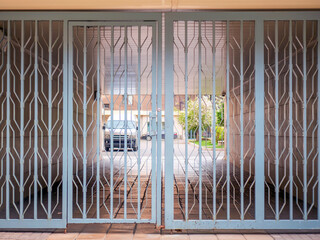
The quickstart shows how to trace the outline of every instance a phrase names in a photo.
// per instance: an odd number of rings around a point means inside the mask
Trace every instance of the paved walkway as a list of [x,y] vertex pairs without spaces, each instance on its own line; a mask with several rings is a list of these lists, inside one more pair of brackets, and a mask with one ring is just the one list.
[[236,230],[222,231],[215,230],[207,231],[200,231],[202,230],[194,231],[177,231],[161,230],[155,229],[154,225],[150,224],[96,224],[84,225],[79,224],[75,225],[70,225],[66,234],[61,230],[57,230],[53,232],[0,232],[0,239],[13,240],[13,239],[34,240],[74,240],[79,239],[83,240],[87,239],[94,240],[130,240],[135,239],[140,240],[144,239],[159,240],[273,240],[271,239],[280,240],[288,239],[293,240],[320,240],[320,233],[300,233],[297,231],[294,233],[269,233],[262,231],[234,231]]

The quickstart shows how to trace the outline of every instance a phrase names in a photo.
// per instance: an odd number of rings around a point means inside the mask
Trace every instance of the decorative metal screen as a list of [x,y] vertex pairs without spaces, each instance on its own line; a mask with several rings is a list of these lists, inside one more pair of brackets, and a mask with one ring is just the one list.
[[211,219],[254,219],[254,172],[252,168],[254,164],[254,109],[254,22],[198,21],[179,21],[174,23],[174,105],[175,109],[174,118],[174,132],[179,136],[174,142],[174,208],[181,211],[175,211],[174,219],[192,220]]
[[[65,228],[67,223],[156,223],[161,226],[162,215],[166,229],[320,229],[320,186],[319,182],[320,116],[320,28],[319,11],[299,12],[251,12],[136,13],[130,12],[0,12],[0,228]],[[162,208],[162,196],[166,199]]]
[[265,219],[318,219],[317,209],[319,200],[318,175],[317,169],[318,163],[318,139],[317,135],[318,127],[318,95],[317,50],[318,38],[317,21],[265,21],[264,26],[265,31],[264,38],[265,46],[264,50],[265,56],[265,132],[265,186],[267,199],[265,209]]
[[277,15],[270,16],[266,13],[248,15],[211,13],[207,15],[203,14],[172,13],[167,15],[166,22],[166,41],[166,137],[166,185],[165,218],[166,228],[316,228],[320,218],[319,167],[319,78],[319,22],[315,15],[303,15],[298,19],[292,14],[283,18]]
[[69,194],[70,202],[70,222],[155,222],[155,193],[156,188],[155,161],[155,115],[156,73],[154,68],[156,53],[155,33],[153,24],[102,24],[87,24],[73,25],[71,43],[72,53],[71,57],[73,86],[70,90],[72,95],[72,139],[72,165],[69,172],[71,190]]
[[0,74],[1,78],[0,101],[0,123],[1,127],[0,150],[0,219],[12,224],[16,220],[25,220],[29,223],[40,221],[53,227],[63,225],[66,214],[63,210],[63,189],[66,185],[63,169],[63,134],[64,130],[63,121],[63,87],[65,79],[63,77],[63,21],[30,21],[24,20],[22,21],[0,21]]

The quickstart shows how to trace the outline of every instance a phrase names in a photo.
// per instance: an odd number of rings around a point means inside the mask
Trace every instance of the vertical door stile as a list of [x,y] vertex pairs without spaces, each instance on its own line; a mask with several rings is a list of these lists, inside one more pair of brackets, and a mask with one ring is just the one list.
[[48,212],[47,210],[48,215],[48,219],[52,219],[52,166],[52,22],[50,19],[49,24],[49,34],[48,53],[49,57],[48,72],[48,84],[49,82],[48,89],[48,187]]
[[185,80],[185,120],[184,118],[185,124],[185,219],[187,222],[189,218],[188,215],[189,208],[188,205],[188,185],[189,187],[188,180],[188,166],[189,162],[188,151],[188,132],[189,134],[188,127],[188,25],[186,20],[185,23],[185,44],[184,48],[185,56],[185,74],[184,72]]
[[152,222],[156,222],[156,202],[157,204],[156,197],[157,197],[156,192],[156,155],[157,139],[156,135],[161,133],[157,133],[156,124],[156,103],[157,97],[156,93],[157,89],[157,64],[156,66],[157,58],[157,54],[156,33],[156,29],[153,24],[152,27],[152,38],[151,36],[152,42],[152,69],[151,67],[152,75],[152,95],[151,100],[152,104],[152,119],[151,126],[155,135],[153,133],[152,140],[152,144],[151,148],[152,158],[151,181],[152,191],[151,196],[152,194],[151,204],[152,214],[151,218]]
[[100,131],[101,127],[100,123],[101,121],[100,108],[101,107],[100,100],[100,26],[98,26],[97,29],[97,67],[96,72],[97,70],[97,90],[96,88],[97,94],[96,98],[97,112],[97,151],[96,149],[97,162],[96,191],[97,191],[96,204],[97,211],[96,216],[98,220],[100,217]]
[[110,205],[110,217],[111,221],[113,218],[114,206],[113,208],[114,186],[113,177],[114,173],[113,172],[113,168],[114,146],[113,142],[114,138],[113,118],[114,112],[114,26],[111,26],[111,44],[110,48],[111,54],[111,72],[110,70],[111,78],[111,87],[110,85],[111,93],[111,98],[110,96],[111,102],[110,108],[111,112],[110,115],[111,120],[110,137],[110,200],[111,198]]
[[87,151],[86,147],[87,141],[87,125],[86,121],[87,113],[87,69],[87,62],[86,64],[87,56],[87,28],[88,27],[84,26],[83,50],[83,152],[82,156],[83,164],[83,180],[82,184],[83,196],[83,206],[82,215],[83,219],[86,219],[87,211],[86,201],[87,201],[86,197],[87,191]]
[[7,80],[6,107],[7,120],[6,127],[6,219],[9,220],[10,218],[10,204],[9,206],[10,196],[10,146],[10,97],[11,99],[10,92],[10,85],[11,87],[10,80],[10,68],[11,68],[10,64],[11,58],[10,60],[11,29],[11,21],[8,21],[7,44],[7,70],[6,68]]
[[307,50],[306,41],[306,20],[303,20],[303,219],[307,221],[307,187],[307,156],[307,95],[306,97],[307,91],[307,61],[306,54]]
[[275,24],[275,109],[275,133],[274,131],[275,137],[275,196],[275,214],[276,220],[279,220],[279,74],[278,65],[279,67],[278,55],[279,51],[278,46],[278,22],[276,19]]
[[137,138],[138,144],[138,156],[137,160],[138,180],[138,193],[137,197],[138,209],[138,220],[142,219],[141,218],[141,207],[140,203],[141,199],[140,194],[141,196],[141,170],[140,172],[141,166],[141,117],[141,26],[138,26],[138,134]]
[[[34,35],[35,41],[35,49],[34,56],[35,54],[34,73],[34,124],[34,196],[37,196],[38,190],[38,21],[35,21],[35,37]],[[37,197],[34,197],[34,219],[37,219],[38,212],[37,214],[38,201]]]
[[157,25],[158,30],[156,39],[157,43],[157,70],[156,68],[157,76],[157,132],[158,130],[157,139],[157,169],[156,173],[157,177],[157,195],[156,193],[157,199],[157,226],[161,226],[162,216],[162,196],[163,198],[162,191],[162,155],[163,157],[162,148],[162,93],[162,29],[162,19],[160,23],[160,20]]
[[202,81],[201,79],[202,75],[201,70],[202,72],[201,51],[202,44],[201,31],[201,21],[199,21],[198,24],[198,62],[198,68],[199,94],[198,98],[199,102],[199,127],[198,131],[199,131],[198,135],[199,139],[199,218],[201,221],[202,217],[202,117],[201,108],[202,98],[201,85]]
[[215,43],[216,45],[215,38],[215,20],[211,23],[213,24],[212,31],[212,80],[213,78],[212,85],[212,105],[213,109],[212,120],[212,134],[213,150],[212,154],[213,154],[213,182],[213,189],[212,193],[213,201],[213,219],[215,222],[216,218],[216,192],[217,194],[216,185],[216,147],[215,143],[216,135],[216,98],[215,100],[216,92],[216,69],[215,67],[216,63],[215,59],[216,51]]
[[241,220],[244,220],[244,129],[244,125],[243,121],[244,109],[243,105],[244,103],[243,98],[243,94],[244,88],[243,90],[244,79],[244,75],[243,70],[244,62],[243,64],[244,59],[243,52],[244,52],[243,47],[243,22],[241,19],[240,24],[240,200],[240,215]]
[[165,145],[165,205],[165,223],[166,227],[173,227],[173,217],[174,207],[173,203],[174,199],[173,184],[173,124],[173,113],[174,109],[173,102],[173,78],[174,80],[173,68],[173,22],[171,17],[168,15],[165,27],[166,31],[165,40],[165,60],[165,94],[165,106],[166,110],[165,119],[166,124],[165,127],[165,134],[166,138]]
[[74,42],[73,31],[75,27],[69,26],[68,31],[69,29],[69,48],[65,50],[69,50],[68,65],[68,84],[67,82],[68,89],[64,89],[67,94],[64,95],[68,98],[68,115],[67,113],[68,121],[68,130],[67,128],[68,134],[68,161],[68,182],[67,186],[68,191],[67,198],[68,205],[67,210],[68,212],[67,217],[69,223],[73,217],[74,210],[73,205],[74,207],[73,200],[74,202],[73,193],[74,188],[73,183],[73,163],[74,159],[73,154],[74,147],[73,146],[73,130],[74,132],[73,123],[73,100],[74,96],[73,89],[73,72],[74,68],[73,63],[73,51],[74,45],[73,47]]
[[[62,218],[66,227],[67,222],[67,218],[69,217],[67,210],[67,203],[69,198],[67,188],[68,190],[68,169],[72,167],[72,162],[68,163],[68,152],[72,149],[72,145],[69,145],[68,140],[68,118],[69,120],[68,112],[69,106],[68,102],[68,98],[73,97],[68,94],[68,83],[71,81],[68,81],[68,70],[67,72],[68,66],[68,23],[65,19],[63,22],[63,81],[63,129],[63,147],[62,145],[63,153],[62,176],[63,185],[62,186]],[[71,188],[69,188],[69,192],[72,192]],[[68,68],[71,68],[70,64]],[[70,51],[71,53],[71,48]]]
[[230,50],[230,45],[229,47],[230,41],[230,35],[229,37],[230,31],[230,23],[228,19],[227,23],[226,32],[226,55],[227,53],[226,60],[226,65],[227,63],[226,70],[226,82],[227,87],[226,91],[227,105],[227,111],[226,115],[227,119],[226,129],[227,133],[226,135],[227,141],[227,173],[226,171],[227,177],[227,220],[230,220],[230,121],[229,117],[230,109],[230,60],[229,54]]
[[127,114],[128,86],[128,52],[127,54],[128,46],[128,38],[127,34],[128,28],[126,25],[124,28],[124,48],[125,54],[124,59],[125,63],[125,79],[124,98],[125,112],[124,116],[125,124],[124,143],[124,219],[128,218],[127,217],[127,168],[127,156],[128,152],[127,139],[127,134],[128,130],[127,125]]
[[289,200],[289,212],[290,210],[289,216],[290,220],[293,220],[293,138],[293,110],[292,106],[293,102],[292,79],[293,74],[292,55],[292,22],[290,19],[289,24],[289,179],[290,183],[289,188],[290,193]]
[[22,219],[24,218],[23,209],[24,209],[23,205],[24,193],[24,43],[24,28],[25,24],[23,19],[21,22],[21,35],[20,52],[21,56],[20,57],[21,62],[20,71],[20,185],[19,187],[20,197],[19,201],[20,203],[19,218]]
[[256,20],[255,23],[255,104],[255,158],[255,220],[261,224],[263,224],[264,218],[265,205],[264,192],[264,178],[265,180],[264,171],[264,39],[263,41],[264,33],[264,24],[263,20]]

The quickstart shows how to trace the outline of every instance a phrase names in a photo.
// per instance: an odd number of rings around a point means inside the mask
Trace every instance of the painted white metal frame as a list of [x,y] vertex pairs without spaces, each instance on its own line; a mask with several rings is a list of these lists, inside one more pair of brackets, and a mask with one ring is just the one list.
[[[173,22],[178,20],[209,21],[223,20],[228,21],[237,20],[255,20],[255,100],[257,106],[264,106],[264,84],[262,84],[264,77],[263,34],[263,20],[318,20],[318,42],[320,38],[320,14],[316,11],[308,12],[272,12],[203,12],[181,13],[166,13],[165,18],[166,23],[165,30],[165,97],[166,117],[165,133],[166,137],[165,154],[165,222],[166,228],[187,229],[187,228],[208,229],[215,228],[232,229],[319,229],[320,223],[320,208],[318,208],[318,220],[264,220],[264,191],[262,191],[264,183],[264,146],[263,142],[264,136],[264,113],[263,108],[256,107],[255,118],[256,122],[255,129],[255,147],[256,165],[255,220],[200,220],[178,221],[173,219],[173,100]],[[69,21],[146,21],[153,21],[157,22],[156,29],[158,35],[157,42],[158,53],[157,58],[157,98],[158,106],[161,112],[162,60],[161,52],[162,46],[161,42],[162,36],[161,13],[138,13],[128,12],[124,13],[110,12],[0,12],[0,20],[8,21],[19,20],[31,20],[37,22],[43,20],[63,20],[63,70],[63,129],[63,202],[62,219],[9,219],[9,214],[6,215],[6,219],[0,219],[0,228],[64,228],[68,222],[83,223],[82,219],[74,222],[69,215],[71,210],[67,208],[67,195],[67,172],[70,155],[70,136],[72,136],[72,114],[70,110],[70,80],[68,76],[68,70],[73,62],[69,61],[68,37],[70,33]],[[157,148],[157,175],[156,220],[157,224],[161,225],[161,136],[158,135]],[[317,69],[320,70],[320,44],[317,45]],[[6,81],[10,87],[10,77],[8,72],[6,78],[0,81]],[[318,126],[320,121],[320,100],[318,102]],[[318,97],[320,94],[320,74],[318,74]],[[158,115],[158,130],[161,126],[161,116]],[[104,223],[109,221],[97,219],[93,222]],[[318,184],[318,199],[320,199],[320,184]],[[9,126],[10,111],[7,115],[7,123]],[[320,144],[318,140],[317,151],[320,152]],[[320,129],[318,128],[317,135],[320,140]],[[318,177],[320,174],[320,164],[318,164]],[[10,89],[7,89],[7,96],[10,96]],[[122,221],[112,220],[113,224]],[[129,219],[125,222],[137,222]],[[10,42],[10,31],[7,38]],[[7,175],[10,170],[7,165]],[[34,55],[38,54],[37,47]],[[318,153],[318,162],[320,162],[320,157]],[[10,69],[9,63],[6,69]],[[38,68],[36,63],[34,69]],[[38,193],[35,188],[34,193]]]
[[[265,220],[265,199],[264,186],[265,182],[264,149],[264,45],[264,20],[316,20],[318,24],[318,67],[318,73],[320,70],[320,49],[319,45],[320,34],[319,30],[320,18],[319,12],[285,12],[194,12],[190,13],[166,13],[165,30],[165,95],[166,117],[165,136],[166,134],[165,153],[165,226],[168,229],[210,229],[214,228],[229,229],[319,229],[320,223],[320,212],[318,207],[318,220],[293,220],[291,215],[290,220]],[[173,123],[174,103],[173,94],[174,85],[173,81],[174,77],[174,53],[173,38],[174,32],[173,25],[175,21],[195,21],[200,23],[202,21],[227,21],[227,34],[230,21],[245,21],[243,20],[255,22],[255,112],[255,215],[254,220],[234,220],[230,219],[230,210],[229,197],[227,197],[227,219],[223,219],[202,220],[199,211],[199,220],[174,220],[174,171],[173,137],[174,127]],[[228,97],[229,87],[229,56],[227,48],[227,116],[229,116]],[[227,166],[229,170],[229,148],[227,147]],[[320,91],[320,74],[318,74],[318,95]],[[320,104],[318,100],[318,125],[319,127],[319,110]],[[227,175],[228,188],[226,193],[229,195],[229,179]],[[318,180],[319,183],[320,164],[318,164]],[[290,79],[292,76],[292,64],[290,67]],[[320,144],[318,140],[317,150],[320,151]],[[227,146],[229,146],[229,139],[227,136]],[[292,162],[289,169],[292,173]],[[227,119],[227,129],[229,129],[229,124]],[[318,138],[320,135],[320,131],[318,127]],[[227,35],[227,47],[229,39]],[[292,179],[290,187],[292,191]],[[226,174],[230,175],[228,169]],[[290,108],[292,112],[292,102]],[[320,158],[318,153],[318,163]],[[291,137],[292,135],[292,126],[291,128]],[[292,141],[290,145],[292,150]],[[320,198],[317,199],[319,204]],[[201,184],[201,177],[199,181]]]
[[[151,207],[152,211],[150,219],[141,219],[140,212],[140,203],[138,209],[138,217],[134,219],[127,218],[126,187],[124,190],[124,219],[116,219],[111,216],[110,218],[100,218],[98,214],[97,217],[88,218],[85,213],[82,218],[77,218],[73,217],[73,207],[74,203],[73,198],[73,188],[72,179],[73,171],[72,167],[73,155],[73,151],[72,147],[68,148],[68,163],[70,164],[68,168],[68,194],[68,223],[156,223],[160,225],[161,218],[157,214],[157,204],[161,205],[161,198],[157,197],[161,192],[161,186],[157,180],[157,172],[161,173],[161,169],[157,169],[157,155],[161,153],[157,148],[157,140],[154,136],[152,139],[152,169],[155,169],[159,171],[152,171],[151,182],[152,180],[152,202]],[[159,58],[157,55],[158,50],[157,37],[157,21],[148,21],[146,22],[137,20],[128,22],[124,21],[119,22],[109,21],[94,21],[90,22],[84,21],[70,21],[68,26],[70,30],[69,33],[69,79],[73,79],[73,54],[72,50],[73,46],[73,32],[71,29],[76,26],[82,26],[86,27],[91,26],[100,28],[101,27],[109,26],[113,28],[119,26],[126,28],[130,26],[138,26],[140,30],[142,26],[152,26],[152,110],[151,115],[156,117],[157,99],[161,94],[156,95],[162,90],[157,88],[157,84],[161,84],[161,80],[157,82],[158,77],[157,64]],[[69,118],[68,116],[69,124],[68,126],[69,132],[68,146],[73,146],[73,110],[72,106],[73,102],[73,81],[69,81],[68,90],[69,88]],[[125,79],[127,79],[127,43],[126,36],[127,32],[125,29],[125,36],[124,40],[125,48]],[[127,142],[125,138],[124,145],[124,173],[127,173]],[[155,131],[156,118],[152,117],[151,122],[151,128]],[[126,80],[124,97],[127,98],[127,82]],[[127,186],[127,174],[124,174],[124,185]],[[112,213],[113,197],[111,194],[111,211]],[[127,102],[125,99],[125,112],[127,112]],[[83,194],[84,202],[86,201],[85,190]],[[140,181],[140,171],[138,171],[138,181]],[[100,209],[99,201],[97,201],[97,209]],[[140,184],[138,184],[138,191],[140,191]],[[99,159],[97,159],[97,167],[99,164]],[[113,162],[112,155],[111,157],[111,165]],[[99,63],[96,69],[100,69]],[[140,154],[140,148],[138,148],[138,154]],[[86,165],[84,165],[82,169],[86,169]],[[140,166],[140,162],[138,159],[138,166]],[[100,118],[96,123],[100,123]],[[86,209],[85,204],[82,209]],[[127,114],[125,114],[125,119],[127,118]],[[96,153],[100,152],[98,148]],[[113,91],[113,87],[111,87],[111,91]],[[111,95],[113,100],[113,92]],[[137,121],[141,121],[139,117]],[[99,142],[100,137],[98,136],[98,141]],[[127,137],[126,132],[124,137]],[[114,152],[111,149],[111,154]],[[114,179],[111,176],[111,181]]]
[[[161,85],[162,72],[160,71],[162,62],[161,58],[162,20],[161,13],[139,13],[131,12],[127,13],[109,12],[34,12],[30,11],[26,12],[11,12],[0,12],[0,20],[5,21],[10,25],[11,21],[35,21],[36,24],[40,21],[52,21],[56,20],[63,21],[63,114],[63,177],[62,190],[63,194],[62,219],[10,219],[8,210],[7,212],[6,219],[0,219],[0,228],[12,229],[37,228],[66,228],[67,222],[84,223],[80,220],[76,221],[71,219],[71,215],[68,215],[68,210],[70,213],[70,207],[67,206],[67,202],[72,203],[67,199],[68,165],[70,168],[70,163],[68,159],[70,153],[69,148],[70,139],[69,135],[72,134],[72,129],[68,127],[72,124],[72,112],[70,116],[70,85],[72,81],[68,77],[68,70],[70,66],[69,57],[68,40],[70,25],[72,21],[91,21],[122,22],[126,20],[132,22],[144,22],[148,25],[153,25],[153,35],[158,37],[154,38],[155,47],[153,51],[155,64],[152,66],[154,74],[154,78],[159,79],[153,84],[158,94],[152,100],[162,102]],[[156,162],[155,166],[156,170],[153,174],[152,181],[154,186],[152,203],[153,207],[151,220],[142,220],[130,219],[126,220],[127,223],[142,222],[153,222],[161,225],[161,210],[159,215],[156,209],[161,209],[161,142],[157,144],[158,150],[154,149],[154,156],[156,156]],[[98,219],[93,222],[106,222],[119,223],[124,221],[115,219],[111,220]],[[35,72],[35,80],[37,80],[37,71],[38,66],[36,61],[34,66]],[[9,87],[10,85],[10,77],[8,72],[6,79]],[[37,57],[39,51],[36,45],[35,50],[35,54]],[[7,113],[7,123],[9,126],[10,115]],[[36,27],[35,38],[37,42],[38,32]],[[10,96],[10,88],[7,88],[7,96]],[[154,148],[157,142],[154,138],[153,142]],[[35,168],[37,168],[37,160],[35,156]],[[7,176],[9,173],[9,166],[7,163]],[[10,32],[8,32],[8,40],[10,43]],[[10,64],[7,64],[7,70],[10,70]],[[37,188],[34,188],[34,194],[37,194]],[[161,120],[159,126],[161,133]],[[10,53],[10,47],[8,47],[8,53]],[[35,97],[37,97],[37,91],[35,91]],[[33,202],[37,205],[37,199]],[[37,179],[36,173],[33,178]],[[161,108],[161,103],[157,108]],[[37,107],[34,112],[38,112]],[[9,185],[5,186],[8,190]],[[9,54],[7,59],[10,60]],[[155,105],[154,110],[156,109],[156,101]],[[8,156],[6,161],[9,161]]]

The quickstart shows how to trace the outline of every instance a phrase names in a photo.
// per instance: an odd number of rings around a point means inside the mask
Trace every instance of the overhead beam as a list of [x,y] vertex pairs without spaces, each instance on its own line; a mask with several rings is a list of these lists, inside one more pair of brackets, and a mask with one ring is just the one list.
[[281,1],[275,0],[271,0],[267,1],[263,0],[223,0],[225,1],[217,0],[200,0],[196,1],[190,0],[155,0],[151,1],[147,0],[137,0],[133,1],[129,0],[107,1],[101,0],[93,0],[89,1],[85,0],[71,0],[67,1],[63,0],[57,0],[53,1],[49,0],[35,0],[29,1],[13,0],[9,1],[5,0],[0,0],[0,10],[163,10],[167,11],[184,10],[192,10],[196,9],[203,10],[242,10],[247,9],[254,10],[280,9],[284,10],[291,9],[289,10],[300,9],[320,9],[320,1],[316,0],[307,0],[303,1],[299,0],[285,0]]

